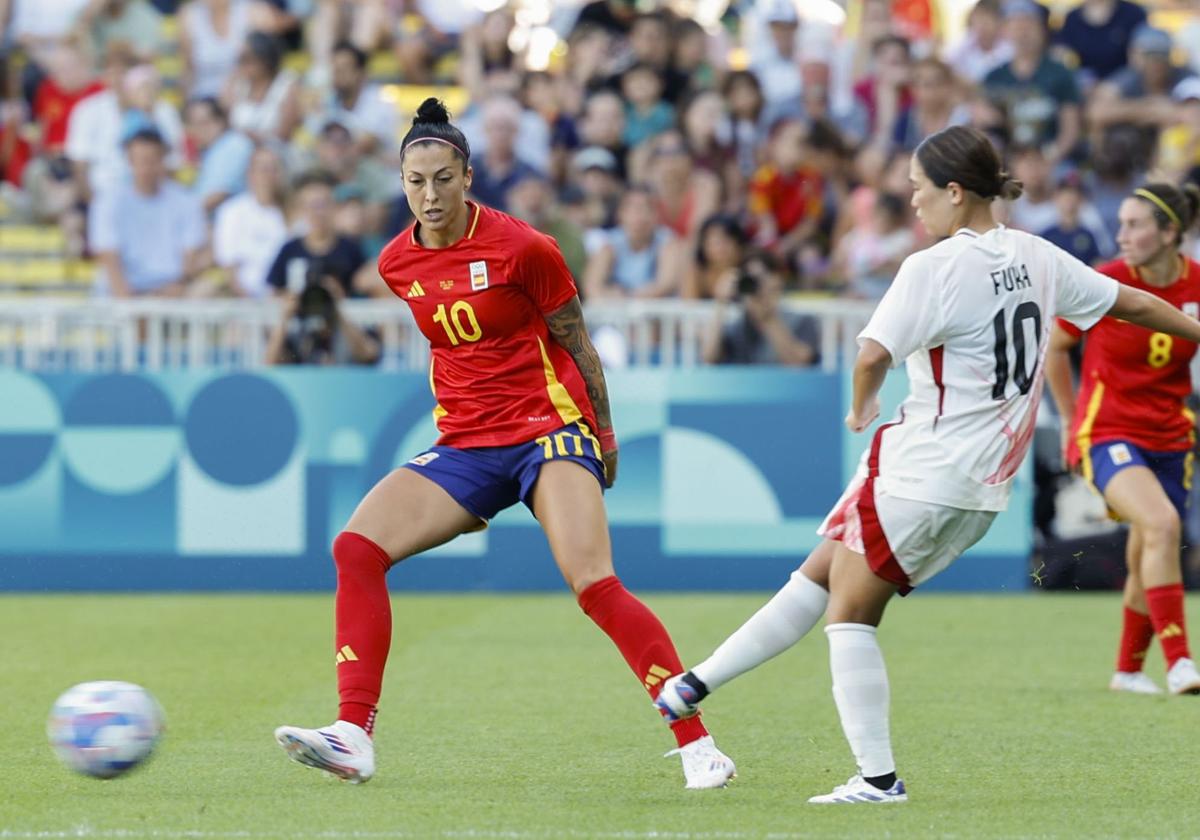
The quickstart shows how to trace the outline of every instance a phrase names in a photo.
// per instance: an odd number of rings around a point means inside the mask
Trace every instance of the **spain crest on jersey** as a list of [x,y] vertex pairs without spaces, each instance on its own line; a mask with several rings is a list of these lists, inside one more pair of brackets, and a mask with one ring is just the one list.
[[472,291],[480,291],[488,288],[488,275],[486,261],[476,261],[469,264],[469,268]]

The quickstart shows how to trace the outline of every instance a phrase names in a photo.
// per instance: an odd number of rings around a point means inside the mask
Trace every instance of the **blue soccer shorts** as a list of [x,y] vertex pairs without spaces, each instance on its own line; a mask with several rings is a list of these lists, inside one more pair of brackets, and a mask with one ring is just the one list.
[[603,491],[606,486],[604,465],[599,442],[586,425],[576,422],[528,442],[504,447],[459,448],[447,446],[434,446],[403,465],[438,484],[467,511],[486,522],[519,501],[531,508],[533,490],[543,465],[553,459],[576,462],[593,474]]
[[1129,441],[1113,440],[1093,445],[1088,451],[1091,482],[1102,495],[1111,479],[1124,469],[1135,466],[1146,467],[1153,472],[1182,519],[1185,518],[1192,481],[1193,455],[1190,450],[1166,452],[1158,452],[1144,449]]

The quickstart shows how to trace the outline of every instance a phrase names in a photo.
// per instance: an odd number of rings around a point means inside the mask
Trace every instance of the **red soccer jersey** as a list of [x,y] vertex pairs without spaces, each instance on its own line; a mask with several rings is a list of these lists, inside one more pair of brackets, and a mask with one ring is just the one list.
[[755,214],[771,214],[775,221],[777,235],[781,237],[806,220],[820,217],[823,211],[824,180],[818,171],[805,166],[791,173],[783,173],[770,164],[761,167],[752,175],[748,202],[750,211]]
[[[1181,451],[1191,448],[1194,431],[1194,417],[1183,401],[1191,392],[1190,362],[1197,349],[1197,344],[1109,317],[1104,317],[1086,333],[1080,385],[1068,455],[1069,462],[1078,464],[1082,452],[1096,444],[1114,440],[1127,440],[1150,451]],[[1137,270],[1120,259],[1101,266],[1097,270],[1127,285],[1150,292],[1194,317],[1200,314],[1200,263],[1184,258],[1180,277],[1168,287],[1152,287],[1142,280]],[[1082,335],[1080,329],[1061,319],[1058,324],[1074,336]]]
[[517,445],[581,419],[595,429],[595,415],[584,381],[571,355],[550,336],[544,317],[573,299],[577,289],[554,241],[523,222],[497,211],[468,201],[468,223],[465,237],[447,248],[427,249],[416,241],[416,222],[382,249],[379,272],[394,293],[408,302],[419,328],[432,344],[431,383],[435,398],[434,418],[440,434],[438,444],[463,448]]
[[41,142],[43,149],[55,153],[60,152],[65,144],[70,114],[78,102],[90,95],[105,89],[103,83],[96,81],[74,91],[62,90],[52,79],[48,77],[41,82],[36,91],[32,109],[34,115],[42,127],[42,138]]

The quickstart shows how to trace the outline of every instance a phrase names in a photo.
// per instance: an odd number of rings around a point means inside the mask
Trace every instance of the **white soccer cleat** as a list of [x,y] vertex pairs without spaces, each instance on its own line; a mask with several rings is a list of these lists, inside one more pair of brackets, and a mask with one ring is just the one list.
[[1177,695],[1185,694],[1200,695],[1200,674],[1191,658],[1180,658],[1172,665],[1167,674],[1167,686],[1170,693]]
[[373,776],[375,768],[373,743],[371,737],[359,726],[339,719],[329,726],[317,729],[306,729],[288,726],[281,726],[275,730],[275,739],[291,759],[307,766],[323,770],[339,778],[355,784],[366,782]]
[[1150,678],[1143,671],[1130,672],[1116,671],[1110,681],[1109,688],[1114,691],[1148,695],[1162,694],[1163,690]]
[[695,689],[680,678],[684,675],[680,674],[669,678],[663,685],[658,696],[654,702],[655,707],[670,721],[675,721],[695,716],[699,711],[699,700]]
[[668,757],[678,754],[681,758],[687,789],[708,789],[725,787],[730,779],[736,777],[736,768],[734,762],[717,748],[713,739],[709,734],[678,748],[670,751],[663,757]]
[[898,779],[886,792],[865,781],[858,773],[844,784],[836,787],[831,793],[812,797],[807,802],[811,804],[883,804],[908,802],[904,781]]

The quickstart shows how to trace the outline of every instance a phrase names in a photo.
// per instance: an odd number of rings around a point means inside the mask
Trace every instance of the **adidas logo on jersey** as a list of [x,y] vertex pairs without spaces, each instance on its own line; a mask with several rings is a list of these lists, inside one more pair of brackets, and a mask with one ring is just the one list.
[[418,281],[414,281],[409,288],[409,290],[405,297],[412,298],[424,296],[425,292]]
[[1183,631],[1178,624],[1172,622],[1159,633],[1159,638],[1164,639],[1178,637],[1183,635]]
[[336,664],[341,664],[345,662],[356,661],[359,659],[358,658],[349,645],[344,645],[337,653],[335,659]]

